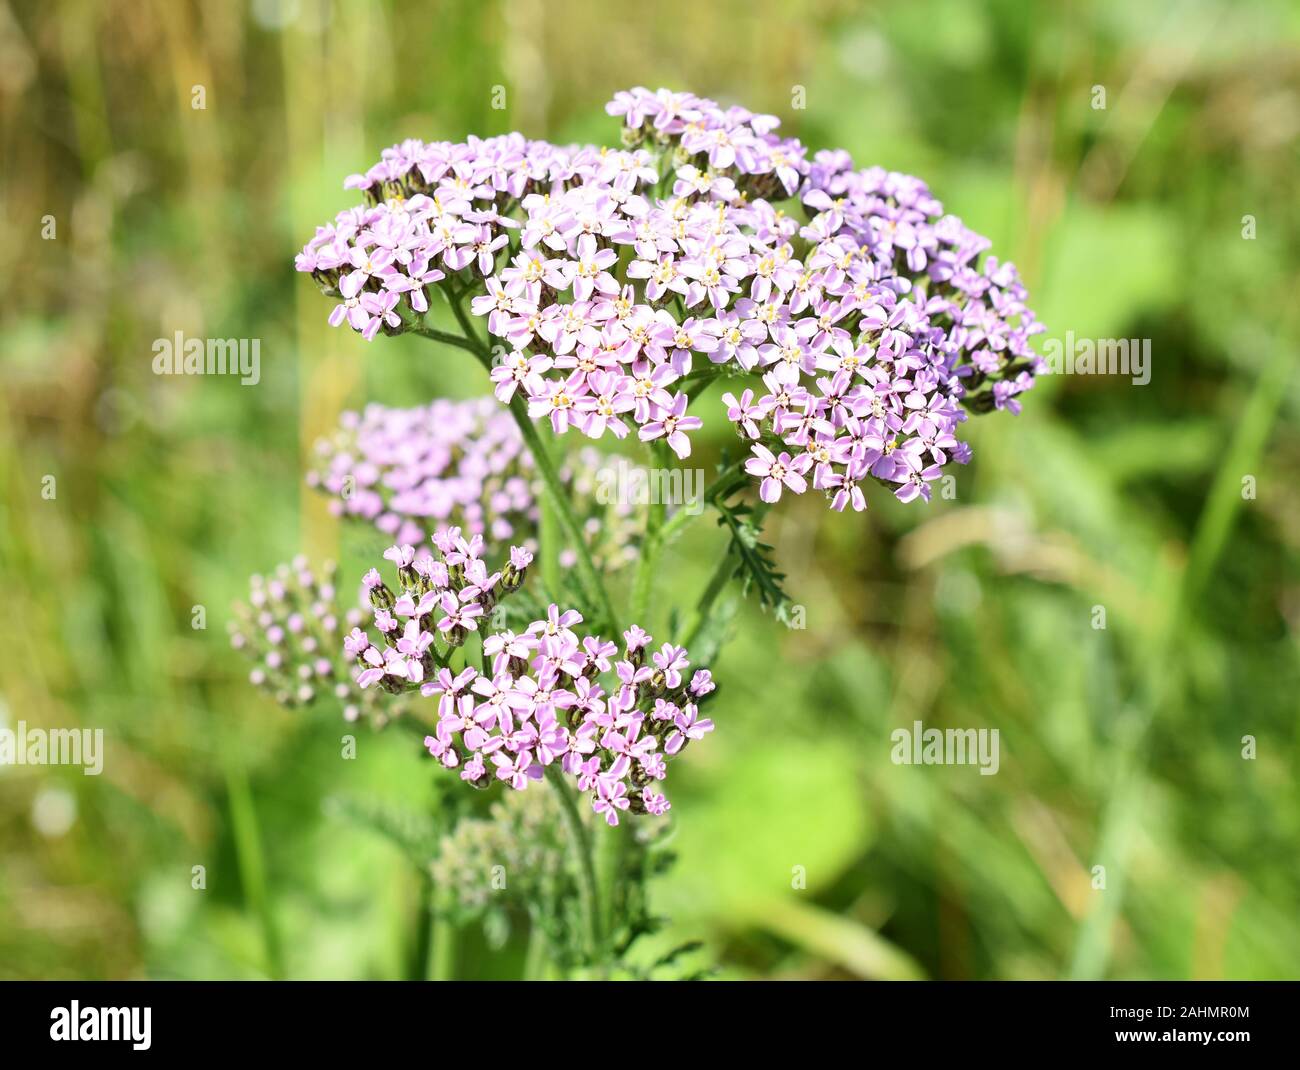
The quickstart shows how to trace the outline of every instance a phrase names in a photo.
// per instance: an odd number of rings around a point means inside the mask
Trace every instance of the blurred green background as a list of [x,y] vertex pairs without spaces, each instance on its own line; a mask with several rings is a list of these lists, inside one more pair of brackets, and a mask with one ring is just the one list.
[[[952,500],[903,507],[877,492],[866,515],[831,515],[818,500],[782,501],[769,530],[807,628],[790,631],[747,603],[718,664],[717,732],[673,773],[678,867],[652,889],[673,941],[704,939],[697,961],[731,977],[1262,978],[1300,976],[1300,737],[1297,732],[1300,505],[1297,140],[1300,129],[1300,9],[1290,2],[855,4],[829,1],[617,5],[516,0],[402,3],[61,1],[0,4],[0,115],[3,121],[3,397],[0,401],[0,724],[103,727],[109,744],[103,777],[64,768],[0,768],[0,977],[403,977],[422,888],[399,851],[322,804],[339,793],[402,809],[431,804],[435,771],[406,734],[361,734],[357,761],[340,761],[337,711],[287,714],[253,691],[224,629],[248,576],[296,553],[349,555],[347,539],[302,478],[311,443],[348,407],[486,393],[486,378],[467,356],[410,338],[366,342],[325,324],[330,305],[291,264],[313,227],[356,200],[340,184],[396,140],[521,131],[558,141],[617,142],[602,104],[620,87],[669,85],[776,114],[807,144],[925,177],[940,199],[1019,265],[1050,336],[1151,338],[1150,385],[1115,376],[1042,378],[1020,415],[968,424],[976,453]],[[151,374],[152,341],[186,335],[261,338],[261,384]],[[913,723],[1001,730],[1001,771],[892,765],[889,734]],[[696,527],[667,560],[657,605],[692,604],[722,545],[711,524]],[[505,976],[518,967],[514,946],[466,936],[456,968],[462,976]],[[707,423],[698,452],[711,461],[728,436],[715,389],[696,404]],[[208,889],[191,890],[192,866],[206,866]]]

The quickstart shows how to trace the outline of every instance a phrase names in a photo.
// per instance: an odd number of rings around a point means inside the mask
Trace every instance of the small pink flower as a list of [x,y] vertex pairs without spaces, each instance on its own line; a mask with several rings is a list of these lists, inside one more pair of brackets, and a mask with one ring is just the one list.
[[813,462],[813,458],[806,453],[792,459],[789,453],[783,451],[778,457],[761,444],[755,443],[751,448],[755,456],[746,461],[745,468],[748,473],[761,478],[760,497],[764,502],[773,503],[779,500],[783,486],[798,494],[802,494],[808,488],[804,474]]

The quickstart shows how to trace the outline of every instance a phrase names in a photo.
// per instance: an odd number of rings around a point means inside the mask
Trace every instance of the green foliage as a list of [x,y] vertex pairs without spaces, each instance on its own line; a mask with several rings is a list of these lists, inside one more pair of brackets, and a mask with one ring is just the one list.
[[729,552],[736,565],[731,577],[739,580],[742,595],[749,596],[751,591],[756,593],[761,607],[766,610],[770,609],[775,620],[787,624],[790,601],[782,586],[785,574],[777,569],[772,546],[762,541],[761,512],[754,507],[744,503],[727,504],[719,501],[714,504],[720,513],[718,524],[728,529],[730,536]]
[[[754,598],[714,598],[691,644],[721,685],[707,708],[718,730],[672,771],[668,839],[654,850],[649,902],[621,904],[627,972],[637,976],[821,977],[1295,977],[1300,959],[1300,785],[1295,696],[1300,685],[1300,397],[1294,370],[1300,207],[1294,195],[1297,15],[1293,3],[1023,5],[997,0],[872,8],[834,3],[687,4],[622,9],[558,2],[536,24],[487,4],[336,4],[277,29],[256,21],[266,5],[171,5],[115,33],[122,5],[18,5],[8,38],[2,262],[7,285],[0,388],[0,724],[103,727],[110,749],[102,778],[66,769],[0,769],[0,977],[409,977],[429,886],[423,856],[440,790],[417,735],[349,727],[332,712],[285,714],[246,686],[246,664],[225,646],[223,611],[259,572],[301,550],[357,578],[387,540],[339,528],[302,480],[311,443],[348,407],[485,394],[488,378],[468,355],[408,337],[367,345],[324,324],[329,307],[290,264],[314,226],[356,199],[338,185],[398,140],[521,130],[562,141],[610,138],[602,101],[626,84],[676,85],[777,115],[810,146],[845,146],[861,162],[912,171],[1021,269],[1050,336],[1151,338],[1151,384],[1094,375],[1039,380],[1021,416],[972,420],[973,463],[959,472],[956,499],[901,506],[880,490],[864,515],[831,515],[813,493],[757,516],[729,495],[720,530],[700,523],[665,548],[652,579],[652,607],[688,627],[723,557]],[[462,977],[554,976],[529,950],[530,918],[509,907],[431,944]],[[262,340],[261,384],[154,377],[149,344],[173,330]],[[889,733],[915,721],[1001,731],[999,774],[892,764]],[[694,404],[707,423],[689,463],[712,469],[730,438],[713,385]],[[76,816],[64,832],[35,819],[72,799]],[[208,110],[189,109],[189,82],[207,80]],[[482,820],[498,791],[467,798],[467,815]],[[207,606],[207,631],[190,628],[193,605]],[[58,477],[57,501],[38,494],[45,474]],[[355,735],[356,760],[340,758],[342,735]],[[791,86],[806,89],[807,110],[791,110]],[[507,109],[490,107],[495,83],[507,86]],[[58,239],[40,238],[44,215],[57,218]]]

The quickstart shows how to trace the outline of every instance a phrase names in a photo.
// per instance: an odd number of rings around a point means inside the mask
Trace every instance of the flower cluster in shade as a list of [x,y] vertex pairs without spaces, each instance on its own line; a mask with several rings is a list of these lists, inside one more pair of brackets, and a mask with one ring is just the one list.
[[425,406],[400,409],[372,403],[361,412],[344,412],[338,430],[316,443],[317,464],[307,474],[307,483],[330,495],[334,515],[363,519],[400,544],[421,544],[433,528],[455,523],[469,533],[498,543],[521,537],[536,528],[535,468],[512,416],[488,397],[462,401],[438,399]]
[[[434,528],[455,525],[469,536],[482,535],[489,549],[514,542],[535,550],[541,485],[533,460],[510,413],[489,396],[461,401],[439,399],[423,406],[402,409],[371,403],[361,412],[344,412],[337,430],[316,442],[316,464],[308,471],[307,483],[328,495],[333,514],[366,522],[399,544],[421,545]],[[595,561],[609,573],[635,560],[639,512],[635,503],[600,495],[597,476],[615,462],[589,445],[565,458],[558,473],[566,485]],[[559,554],[562,566],[571,567],[577,559],[573,547],[564,547]]]
[[[424,743],[432,756],[467,783],[483,788],[498,780],[522,791],[552,765],[590,797],[593,810],[614,826],[624,812],[662,815],[670,805],[660,788],[669,759],[714,729],[711,721],[700,716],[700,703],[716,689],[708,670],[692,670],[687,651],[668,642],[655,649],[651,636],[635,625],[624,633],[622,645],[581,631],[582,614],[551,604],[545,615],[512,631],[491,625],[503,600],[521,587],[533,556],[525,548],[512,547],[505,568],[489,573],[480,537],[468,538],[453,528],[434,533],[435,552],[417,553],[413,546],[394,546],[384,555],[397,566],[398,589],[390,589],[375,568],[363,579],[374,610],[375,637],[358,626],[345,639],[345,654],[357,661],[359,685],[403,695],[414,691],[437,700],[437,721]],[[463,648],[470,632],[480,633],[481,658],[466,657]]]
[[547,418],[555,430],[665,441],[682,458],[701,419],[686,413],[693,387],[718,374],[754,376],[753,386],[723,396],[727,414],[752,451],[746,466],[767,501],[811,488],[823,492],[834,509],[865,508],[864,483],[880,482],[905,501],[931,497],[930,484],[950,461],[967,462],[971,451],[955,434],[969,413],[1020,409],[1019,397],[1046,367],[1029,342],[1040,330],[1015,267],[988,253],[990,242],[945,211],[920,179],[875,167],[859,168],[843,150],[808,151],[798,140],[779,136],[777,119],[682,93],[637,89],[617,94],[606,110],[624,121],[623,149],[561,148],[516,134],[461,143],[407,141],[386,151],[374,168],[347,181],[370,201],[320,229],[296,261],[341,301],[332,315],[366,334],[401,331],[428,312],[430,287],[446,281],[508,349],[492,373],[503,402],[522,390],[533,418]]
[[[507,792],[493,801],[486,817],[463,817],[439,839],[437,851],[429,866],[435,886],[446,891],[458,915],[465,918],[480,915],[505,900],[508,904],[535,910],[544,902],[561,898],[567,891],[568,873],[565,866],[566,843],[559,803],[544,782],[527,792]],[[493,879],[502,867],[509,876],[503,887]],[[549,916],[556,912],[536,911],[535,916]]]
[[234,605],[235,620],[229,625],[231,644],[254,663],[249,675],[250,682],[289,709],[309,706],[328,694],[340,701],[345,719],[353,722],[363,717],[379,726],[396,711],[384,708],[377,694],[364,692],[356,683],[353,663],[341,650],[341,641],[350,629],[367,626],[373,616],[368,605],[360,602],[351,608],[344,609],[336,587],[337,566],[331,562],[314,571],[304,556],[297,556],[291,563],[279,565],[270,576],[252,575],[248,602]]

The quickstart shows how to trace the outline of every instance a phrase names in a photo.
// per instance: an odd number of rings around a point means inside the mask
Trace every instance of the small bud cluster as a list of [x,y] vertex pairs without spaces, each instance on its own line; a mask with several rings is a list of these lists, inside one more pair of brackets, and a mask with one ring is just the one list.
[[486,817],[463,817],[440,841],[438,851],[429,868],[436,887],[447,890],[459,914],[473,916],[497,902],[528,908],[539,905],[555,894],[549,883],[567,880],[564,861],[566,846],[558,803],[552,791],[540,784],[537,791],[507,792],[493,802]]
[[327,562],[319,571],[311,569],[306,558],[298,555],[291,563],[280,565],[269,578],[258,574],[251,577],[248,603],[236,603],[234,610],[237,620],[230,624],[231,645],[254,661],[249,681],[287,708],[307,707],[328,694],[341,702],[345,719],[353,722],[363,717],[381,724],[396,711],[381,709],[377,694],[364,692],[353,679],[350,660],[341,655],[340,644],[348,629],[367,626],[372,616],[368,607],[342,608],[336,585],[337,565]]

